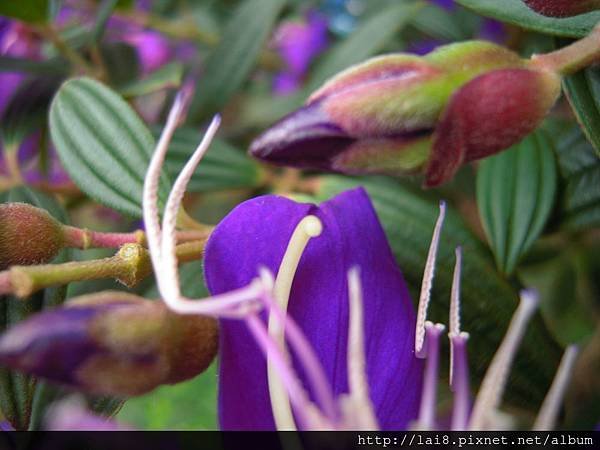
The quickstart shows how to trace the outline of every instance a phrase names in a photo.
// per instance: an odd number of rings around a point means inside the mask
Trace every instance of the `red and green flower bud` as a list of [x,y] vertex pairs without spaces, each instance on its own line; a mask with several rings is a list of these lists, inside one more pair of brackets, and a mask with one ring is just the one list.
[[[501,46],[481,41],[470,41],[441,47],[422,57],[403,54],[376,57],[334,76],[312,95],[305,106],[284,118],[256,139],[250,149],[251,154],[272,163],[329,170],[350,174],[375,173],[394,175],[410,173],[426,173],[426,185],[432,186],[449,180],[461,164],[492,154],[517,142],[536,127],[556,100],[560,91],[560,78],[551,72],[542,69]],[[442,173],[438,167],[448,152],[448,166]],[[461,127],[450,123],[466,113],[468,120],[461,118]],[[449,141],[456,147],[449,151],[441,147]]]
[[0,271],[14,265],[28,265],[46,263],[53,259],[64,246],[65,240],[62,225],[44,210],[25,203],[5,203],[0,205]]
[[559,18],[575,16],[600,9],[600,0],[523,0],[526,5],[533,10],[542,15]]
[[48,379],[55,382],[92,393],[125,397],[143,394],[163,384],[172,384],[194,377],[205,370],[213,360],[217,350],[218,332],[216,320],[203,316],[174,314],[162,302],[146,300],[128,293],[108,291],[79,297],[71,300],[62,307],[40,313],[8,330],[0,339],[0,363],[12,369]]

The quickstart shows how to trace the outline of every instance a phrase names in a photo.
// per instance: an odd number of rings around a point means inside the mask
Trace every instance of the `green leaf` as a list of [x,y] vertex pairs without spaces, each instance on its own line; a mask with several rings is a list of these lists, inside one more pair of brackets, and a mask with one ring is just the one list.
[[[2,368],[0,372],[0,409],[5,418],[18,430],[28,430],[31,417],[38,412],[34,410],[33,399],[37,394],[38,385],[33,377],[10,371]],[[50,288],[36,293],[26,300],[16,298],[12,296],[1,296],[0,301],[0,332],[44,308],[51,307],[61,304],[64,300],[66,295],[66,286]],[[67,215],[63,208],[51,197],[26,187],[17,187],[2,195],[2,201],[13,202],[25,202],[46,210],[55,218],[65,224],[69,223]],[[69,251],[63,251],[53,261],[58,262],[65,262],[69,255]]]
[[0,3],[0,16],[6,16],[27,22],[36,23],[48,21],[49,4],[48,0],[21,0],[17,1],[11,0],[5,0]]
[[[481,380],[502,338],[517,304],[516,293],[506,280],[495,270],[494,265],[484,246],[467,227],[456,210],[449,206],[441,238],[432,295],[430,321],[448,322],[450,291],[455,260],[454,251],[457,246],[463,246],[463,260],[461,302],[462,328],[472,335],[469,345],[470,363],[476,380]],[[369,193],[397,261],[413,295],[417,299],[429,246],[435,222],[439,212],[438,201],[430,197],[424,197],[422,192],[389,179],[372,178],[354,179],[338,176],[329,176],[324,178],[318,199],[328,198],[335,194],[358,185],[363,185]],[[515,404],[531,407],[543,398],[555,372],[560,351],[547,332],[540,317],[536,316],[530,325],[511,374],[507,400]]]
[[22,83],[13,95],[5,109],[0,120],[0,132],[2,141],[5,147],[5,151],[16,150],[23,140],[29,135],[43,126],[46,122],[47,112],[50,102],[62,79],[59,77],[50,77],[46,76],[27,80]]
[[140,71],[140,66],[138,56],[138,52],[130,45],[120,42],[114,43],[103,43],[100,47],[100,51],[103,61],[108,73],[108,77],[111,85],[116,86],[120,86],[134,82],[137,78]]
[[477,200],[480,216],[487,236],[495,256],[497,266],[502,272],[510,275],[514,270],[519,260],[529,249],[541,233],[549,217],[554,203],[557,186],[556,164],[551,142],[543,132],[539,131],[532,134],[520,143],[482,162],[477,173]]
[[337,44],[322,56],[321,62],[314,70],[307,87],[308,92],[315,90],[327,79],[338,72],[373,55],[382,49],[402,27],[408,23],[422,7],[422,3],[395,2],[390,6],[386,7],[367,19],[344,40]]
[[[243,152],[221,139],[216,138],[196,170],[188,186],[188,191],[199,192],[241,188],[255,188],[260,185],[262,172],[258,164]],[[175,132],[167,154],[166,163],[168,174],[174,179],[179,173],[201,140],[203,133],[191,128],[180,128]],[[160,133],[157,128],[154,134]]]
[[[117,94],[107,87],[89,78],[75,78],[64,83],[53,100],[50,110],[50,124],[51,136],[63,165],[74,182],[88,195],[100,203],[134,217],[141,217],[141,208],[143,181],[155,143],[153,136],[131,107]],[[167,176],[163,174],[159,188],[159,198],[164,202],[168,196],[169,184]]]
[[589,143],[577,125],[556,124],[553,128],[557,136],[555,138],[558,161],[564,185],[561,202],[563,226],[569,229],[582,229],[600,226],[600,159],[594,149]]
[[253,68],[260,54],[264,44],[286,0],[245,0],[240,5],[226,25],[221,41],[210,53],[205,63],[205,71],[199,82],[196,96],[190,108],[190,117],[201,118],[216,112],[224,105],[245,81]]
[[598,155],[600,155],[600,69],[596,68],[588,68],[564,79],[564,84],[567,97],[587,138],[594,147]]
[[181,63],[174,62],[167,64],[143,78],[135,80],[119,87],[118,90],[121,95],[125,97],[135,97],[144,95],[164,89],[171,88],[175,88],[181,86],[184,68]]
[[0,72],[22,72],[40,75],[64,75],[68,73],[70,69],[69,63],[59,58],[54,58],[42,61],[38,61],[8,56],[0,55]]
[[600,20],[600,12],[598,11],[573,17],[560,19],[547,17],[536,13],[525,5],[522,0],[455,0],[460,4],[468,8],[481,15],[489,17],[542,33],[552,35],[578,38],[588,35],[594,27]]

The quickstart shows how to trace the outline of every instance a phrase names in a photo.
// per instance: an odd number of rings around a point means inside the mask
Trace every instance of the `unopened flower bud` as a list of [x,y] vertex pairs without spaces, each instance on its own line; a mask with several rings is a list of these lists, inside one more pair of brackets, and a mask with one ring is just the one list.
[[551,17],[571,17],[600,9],[600,0],[523,0],[526,5],[530,8],[540,14]]
[[14,265],[28,265],[46,263],[53,259],[63,247],[65,240],[61,224],[46,211],[25,203],[5,203],[0,205],[0,271]]
[[[377,57],[343,71],[328,81],[310,97],[306,105],[281,120],[254,141],[250,149],[251,154],[271,163],[328,170],[350,174],[377,173],[394,175],[410,173],[426,173],[426,185],[433,186],[444,182],[451,178],[462,163],[493,154],[519,141],[536,127],[556,100],[560,91],[560,79],[552,72],[540,69],[511,51],[492,43],[480,41],[470,41],[443,46],[424,56],[394,54]],[[449,141],[456,147],[447,155],[441,146]],[[449,166],[441,172],[438,167],[446,158]],[[448,122],[461,120],[460,129]],[[475,113],[478,121],[471,120]]]
[[0,339],[0,363],[13,369],[96,394],[123,396],[139,395],[149,391],[162,384],[176,383],[196,376],[208,367],[216,354],[218,333],[216,320],[203,316],[174,314],[162,302],[146,300],[124,292],[108,291],[74,298],[59,308],[42,312],[8,330]]

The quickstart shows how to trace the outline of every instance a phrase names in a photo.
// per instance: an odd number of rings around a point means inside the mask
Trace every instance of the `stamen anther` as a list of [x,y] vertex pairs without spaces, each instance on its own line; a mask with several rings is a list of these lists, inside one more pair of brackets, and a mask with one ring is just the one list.
[[533,431],[548,431],[553,429],[555,425],[565,392],[569,383],[574,366],[580,349],[575,345],[569,345],[565,351],[562,358],[557,372],[550,389],[542,405],[533,427]]
[[[279,268],[274,287],[274,295],[278,307],[285,313],[287,309],[293,280],[302,255],[310,239],[319,236],[322,231],[321,221],[315,216],[310,215],[303,218],[298,224],[293,232]],[[267,364],[269,391],[275,422],[278,430],[296,430],[295,422],[286,389],[278,375],[273,363],[269,357]],[[284,334],[284,329],[271,313],[269,316],[268,329],[269,334],[285,355]]]
[[424,347],[426,347],[426,362],[422,395],[419,416],[417,425],[420,430],[432,430],[435,426],[435,413],[436,405],[439,364],[440,338],[441,333],[445,330],[445,326],[439,323],[434,325],[432,322],[427,321],[425,324],[425,332]]
[[519,345],[526,330],[526,326],[538,306],[538,297],[536,292],[532,290],[526,290],[521,292],[519,305],[511,320],[508,330],[489,367],[484,378],[475,402],[470,423],[470,430],[484,430],[490,426],[490,419],[498,407],[505,388],[510,368],[514,359]]
[[441,201],[439,206],[440,212],[437,220],[435,226],[432,239],[429,250],[423,277],[417,315],[415,339],[415,352],[417,357],[424,358],[423,348],[423,344],[425,337],[425,325],[428,305],[430,300],[432,284],[435,271],[435,264],[442,226],[445,218],[446,206],[445,202]]

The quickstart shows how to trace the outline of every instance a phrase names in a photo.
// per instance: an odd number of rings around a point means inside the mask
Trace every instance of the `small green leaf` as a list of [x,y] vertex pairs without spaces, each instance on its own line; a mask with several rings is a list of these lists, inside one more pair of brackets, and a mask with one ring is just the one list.
[[582,229],[600,226],[600,159],[594,149],[589,143],[577,125],[557,125],[548,129],[554,129],[557,136],[555,138],[558,161],[564,185],[561,202],[563,225],[569,229]]
[[140,66],[137,51],[130,45],[120,42],[114,43],[104,43],[100,46],[100,50],[103,61],[108,73],[108,77],[111,85],[116,86],[120,86],[134,82],[137,78],[140,71]]
[[[134,217],[140,217],[143,185],[144,178],[155,143],[153,136],[131,107],[117,94],[107,87],[89,78],[75,78],[64,83],[53,100],[50,110],[50,125],[51,135],[62,163],[72,179],[82,190],[98,202]],[[165,201],[169,191],[168,177],[163,175],[159,188],[159,198]]]
[[64,75],[68,73],[70,69],[69,64],[65,61],[59,58],[54,58],[42,61],[38,61],[8,56],[0,55],[0,72],[23,72],[38,75]]
[[548,17],[538,14],[526,6],[522,0],[455,0],[460,4],[472,10],[478,14],[542,33],[559,36],[572,37],[576,38],[586,36],[600,20],[600,12],[594,12],[573,17],[560,19]]
[[596,68],[589,68],[566,78],[564,84],[567,96],[581,126],[591,144],[594,146],[598,155],[600,156],[600,69]]
[[244,82],[253,68],[259,56],[265,42],[281,10],[285,4],[285,0],[245,0],[240,5],[226,25],[221,41],[211,52],[205,62],[205,71],[199,82],[197,93],[190,110],[190,116],[196,118],[202,118],[219,110],[230,98]]
[[[470,363],[476,380],[481,380],[502,338],[517,304],[517,293],[496,270],[484,246],[467,227],[457,211],[449,205],[441,238],[432,293],[430,321],[448,322],[450,292],[455,261],[454,253],[456,246],[463,246],[463,267],[461,281],[461,304],[462,328],[472,335],[469,345]],[[350,188],[363,185],[369,193],[399,266],[410,288],[413,298],[417,298],[434,225],[439,212],[438,201],[424,196],[422,192],[390,179],[372,178],[350,178],[338,176],[329,176],[324,178],[318,197],[324,199]],[[554,375],[560,351],[545,328],[540,316],[536,316],[529,326],[511,374],[510,388],[507,393],[507,401],[528,407],[541,401]]]
[[5,0],[0,3],[0,16],[6,16],[27,22],[36,23],[44,22],[48,20],[49,4],[48,0],[21,0],[17,1],[13,0]]
[[[209,150],[201,161],[188,186],[188,191],[201,192],[241,188],[257,188],[261,181],[261,173],[259,165],[243,152],[221,139],[217,138],[212,142]],[[175,132],[167,154],[166,164],[169,175],[173,178],[177,176],[201,140],[204,134],[191,128],[180,128]],[[155,130],[157,135],[159,130]]]
[[167,64],[142,79],[135,80],[119,87],[118,90],[121,95],[125,97],[135,97],[144,95],[161,90],[169,88],[175,88],[181,86],[184,68],[181,63],[174,62],[174,63]]
[[520,143],[482,162],[477,173],[477,200],[480,216],[487,236],[495,256],[497,266],[504,273],[511,274],[522,256],[526,253],[541,233],[548,219],[554,203],[557,186],[556,164],[551,142],[543,132],[539,131],[532,134]]
[[347,38],[336,45],[323,55],[322,61],[313,71],[307,87],[308,92],[315,90],[328,78],[340,71],[354,64],[358,63],[380,51],[402,27],[408,23],[422,7],[422,3],[396,2],[381,10],[367,19]]

